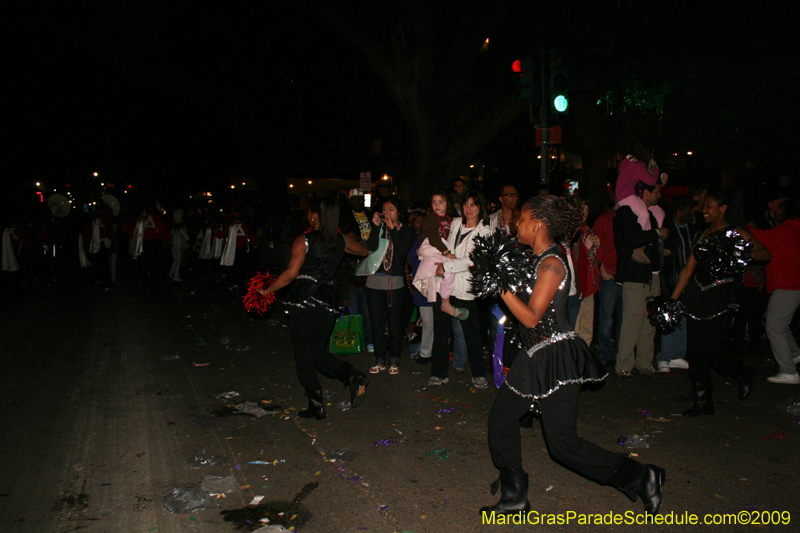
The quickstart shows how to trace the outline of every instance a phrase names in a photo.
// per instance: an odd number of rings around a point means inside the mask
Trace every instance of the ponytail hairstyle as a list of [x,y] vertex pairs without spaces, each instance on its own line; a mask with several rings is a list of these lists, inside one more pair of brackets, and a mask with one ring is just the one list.
[[533,197],[526,202],[523,207],[531,210],[534,218],[542,220],[547,228],[549,237],[555,242],[570,242],[580,228],[583,222],[583,209],[581,204],[571,197],[547,195]]
[[309,211],[319,216],[320,222],[319,235],[327,250],[335,250],[337,243],[339,228],[339,203],[335,198],[329,197],[321,199],[315,199],[310,202],[308,208]]
[[727,206],[725,213],[725,218],[727,223],[737,228],[743,228],[745,224],[743,204],[741,191],[733,186],[724,190],[717,190],[707,193],[706,198],[712,198],[721,206]]

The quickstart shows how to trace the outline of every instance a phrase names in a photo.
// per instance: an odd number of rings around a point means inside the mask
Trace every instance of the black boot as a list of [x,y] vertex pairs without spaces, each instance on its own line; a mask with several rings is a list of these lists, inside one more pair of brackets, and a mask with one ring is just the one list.
[[368,377],[354,367],[349,362],[345,362],[341,366],[337,368],[335,372],[337,379],[343,382],[345,388],[349,387],[351,395],[351,406],[354,408],[359,406],[365,397],[366,389],[369,382]]
[[712,399],[712,389],[699,382],[693,383],[695,395],[695,403],[691,408],[683,412],[683,416],[692,417],[702,414],[713,415],[714,413],[714,407]]
[[753,380],[755,373],[754,369],[752,367],[746,366],[737,379],[738,383],[738,398],[742,400],[746,399],[752,391],[753,384]]
[[306,389],[306,394],[309,400],[308,409],[298,412],[298,416],[305,418],[314,418],[318,420],[326,419],[326,413],[323,394],[321,390],[312,390]]
[[513,514],[521,512],[526,513],[530,510],[531,506],[527,496],[528,490],[528,475],[509,469],[500,470],[500,476],[491,486],[491,494],[496,494],[499,485],[501,489],[501,499],[495,506],[481,507],[481,513],[485,513],[489,514],[493,513],[505,515],[509,514]]
[[652,464],[644,465],[624,456],[622,462],[613,476],[612,484],[635,502],[637,496],[642,498],[646,512],[652,514],[657,514],[662,504],[662,492],[661,488],[665,481],[665,470]]

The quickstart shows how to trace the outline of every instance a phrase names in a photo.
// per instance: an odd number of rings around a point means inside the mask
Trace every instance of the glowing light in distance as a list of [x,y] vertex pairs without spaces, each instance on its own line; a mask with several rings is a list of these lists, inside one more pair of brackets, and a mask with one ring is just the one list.
[[36,182],[35,184],[36,186],[40,186],[40,182]]
[[312,180],[308,180],[308,184],[312,184]]
[[687,155],[691,155],[689,156],[693,155],[693,152],[692,151],[688,151],[687,154]]
[[235,185],[231,185],[230,188],[233,189],[235,188]]
[[94,177],[97,177],[98,175],[97,171],[96,173],[95,171],[93,174]]
[[293,188],[295,186],[293,184],[289,184],[289,188]]

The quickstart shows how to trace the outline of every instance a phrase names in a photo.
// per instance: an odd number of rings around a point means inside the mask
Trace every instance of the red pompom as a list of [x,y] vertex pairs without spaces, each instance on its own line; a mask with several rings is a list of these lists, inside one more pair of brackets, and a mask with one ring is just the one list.
[[276,279],[268,271],[263,274],[257,273],[248,283],[248,290],[243,299],[245,309],[249,312],[255,312],[261,315],[268,310],[269,306],[276,301],[276,297],[275,293],[271,293],[264,297],[257,291],[265,289],[273,283]]

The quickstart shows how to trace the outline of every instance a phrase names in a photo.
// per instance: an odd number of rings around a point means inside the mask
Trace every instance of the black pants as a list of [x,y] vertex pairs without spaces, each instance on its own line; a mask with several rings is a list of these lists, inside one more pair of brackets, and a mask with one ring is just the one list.
[[[400,361],[401,349],[401,343],[405,326],[402,316],[403,300],[408,293],[405,287],[393,290],[386,290],[374,289],[367,287],[366,292],[367,304],[372,325],[376,364],[386,364],[387,356],[390,365],[398,365]],[[385,333],[388,328],[388,347]]]
[[707,389],[713,389],[713,380],[710,373],[711,368],[720,375],[737,379],[743,375],[747,367],[743,364],[735,354],[725,348],[731,318],[729,313],[725,313],[720,316],[709,320],[696,320],[687,317],[687,359],[689,363],[689,375],[693,382],[702,384]]
[[162,283],[164,274],[164,259],[165,253],[163,240],[159,239],[153,239],[151,240],[144,240],[142,254],[136,259],[141,283],[144,285],[150,284],[154,298],[160,296]]
[[336,319],[336,315],[324,309],[316,307],[299,308],[289,305],[289,319],[297,372],[301,385],[305,388],[311,390],[322,390],[317,374],[318,371],[329,377],[335,377],[335,370],[344,363],[326,350]]
[[[467,347],[467,353],[473,377],[485,377],[485,368],[483,356],[483,344],[480,332],[478,304],[473,300],[461,300],[451,295],[450,301],[454,308],[466,308],[469,312],[468,318],[461,323],[462,329]],[[447,379],[449,367],[449,340],[451,329],[451,316],[441,310],[441,296],[437,295],[437,304],[433,306],[434,322],[434,339],[433,343],[431,375]]]
[[89,259],[93,273],[93,278],[95,282],[100,282],[103,287],[111,287],[111,279],[110,260],[111,256],[110,249],[103,244],[101,244],[99,251],[93,254],[89,254]]
[[769,296],[763,288],[745,287],[741,288],[740,305],[733,322],[731,349],[741,355],[744,349],[744,335],[746,326],[749,333],[749,355],[758,355],[761,337],[764,332],[763,320],[766,312]]
[[[577,419],[580,384],[563,385],[550,395],[539,400],[543,433],[551,456],[560,463],[581,475],[601,484],[610,484],[625,455],[608,451],[579,437],[577,433]],[[495,467],[501,470],[510,469],[520,473],[524,472],[521,455],[520,418],[530,410],[531,399],[519,396],[506,386],[502,386],[490,410],[488,428],[490,452]]]
[[247,283],[249,280],[247,277],[248,264],[250,260],[250,253],[245,246],[237,249],[234,261],[234,264],[227,268],[230,278],[230,282],[231,286],[238,286],[240,294],[245,294],[247,291]]

